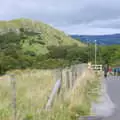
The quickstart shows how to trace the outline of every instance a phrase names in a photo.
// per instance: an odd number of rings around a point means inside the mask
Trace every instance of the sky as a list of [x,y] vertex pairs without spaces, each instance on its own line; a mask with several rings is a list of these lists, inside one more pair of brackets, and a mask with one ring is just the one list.
[[1,0],[0,9],[0,20],[9,20],[17,18],[28,18],[42,21],[43,22],[51,25],[56,28],[61,30],[68,34],[81,34],[79,35],[88,34],[96,35],[99,34],[109,34],[120,33],[120,0]]

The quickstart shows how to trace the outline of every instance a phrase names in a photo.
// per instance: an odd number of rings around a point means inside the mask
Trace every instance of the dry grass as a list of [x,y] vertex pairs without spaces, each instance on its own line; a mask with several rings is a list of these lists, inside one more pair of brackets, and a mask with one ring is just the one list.
[[[23,119],[25,114],[32,113],[36,113],[36,111],[42,109],[47,101],[48,97],[53,86],[55,82],[55,80],[52,75],[52,71],[40,71],[36,70],[28,71],[30,70],[22,72],[18,71],[14,72],[16,73],[16,77],[17,97],[17,112],[20,117],[19,119]],[[0,83],[0,91],[2,91],[0,95],[0,111],[4,110],[3,109],[11,111],[10,107],[11,105],[12,96],[12,91],[10,81],[8,78],[9,77],[4,77],[4,80],[1,80]],[[8,113],[7,117],[5,114],[1,113],[0,112],[1,116],[0,114],[1,118],[3,115],[4,120],[9,120],[11,115],[11,113]],[[2,120],[2,118],[0,119],[1,120]]]
[[[91,73],[87,71],[81,76],[77,79],[76,83],[73,89],[68,90],[64,95],[64,99],[60,99],[61,97],[62,96],[58,96],[55,100],[52,111],[51,112],[47,112],[43,110],[44,106],[47,102],[49,96],[54,85],[56,80],[55,71],[47,70],[27,70],[23,71],[14,71],[14,74],[16,74],[17,100],[17,120],[74,120],[80,115],[90,114],[90,103],[91,101],[90,96],[95,96],[91,94],[93,93],[91,92],[88,96],[88,91],[90,91],[97,87],[98,83],[93,86],[93,83],[96,83],[97,79],[96,75],[93,72],[92,76]],[[0,83],[0,120],[13,120],[12,115],[12,105],[11,107],[12,99],[12,94],[11,83],[8,77],[5,76],[1,78]],[[62,77],[65,79],[65,76]]]
[[99,93],[100,81],[95,73],[91,71],[92,72],[88,71],[85,71],[79,79],[78,77],[79,81],[78,79],[73,89],[69,92],[69,96],[68,98],[70,102],[69,105],[69,109],[77,108],[78,111],[77,111],[79,115],[86,115],[90,114],[91,111],[90,110],[91,103],[92,101],[96,101],[99,94],[97,93]]

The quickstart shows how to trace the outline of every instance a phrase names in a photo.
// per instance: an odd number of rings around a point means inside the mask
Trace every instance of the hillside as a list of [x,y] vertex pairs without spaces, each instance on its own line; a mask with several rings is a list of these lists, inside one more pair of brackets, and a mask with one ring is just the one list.
[[29,69],[27,68],[34,69],[51,69],[63,67],[72,65],[73,64],[86,62],[87,58],[87,52],[84,43],[83,45],[80,41],[72,39],[69,35],[65,35],[65,33],[55,29],[48,25],[41,22],[29,20],[30,19],[15,19],[17,20],[5,21],[1,21],[0,24],[0,74],[4,74],[7,71],[15,69]]
[[75,39],[79,39],[84,42],[87,42],[88,39],[92,44],[94,41],[95,40],[97,40],[97,44],[103,45],[107,45],[120,44],[120,34],[114,34],[112,35],[71,35],[71,37],[73,37]]
[[24,51],[32,51],[38,54],[41,53],[45,53],[49,50],[47,50],[47,46],[56,45],[54,46],[67,45],[71,45],[76,44],[80,46],[83,45],[78,41],[73,40],[70,36],[65,35],[65,33],[53,28],[52,27],[48,25],[38,21],[34,21],[29,19],[14,19],[16,20],[4,21],[0,21],[0,34],[2,34],[8,32],[13,32],[20,33],[20,31],[21,29],[23,33],[24,31],[24,42],[22,43],[22,47]]

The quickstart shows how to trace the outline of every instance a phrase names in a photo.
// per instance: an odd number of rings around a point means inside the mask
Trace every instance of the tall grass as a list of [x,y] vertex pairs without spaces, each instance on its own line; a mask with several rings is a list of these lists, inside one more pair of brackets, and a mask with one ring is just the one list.
[[[47,102],[48,98],[55,83],[56,82],[55,71],[47,70],[27,70],[23,71],[14,71],[14,72],[16,79],[16,92],[17,98],[16,96],[17,102],[17,120],[75,120],[81,115],[86,115],[90,114],[90,105],[91,101],[97,98],[97,91],[96,93],[92,92],[95,88],[98,88],[99,82],[98,78],[97,77],[93,72],[91,76],[91,74],[89,71],[85,71],[83,75],[79,77],[74,86],[74,88],[69,90],[62,96],[60,94],[58,97],[57,95],[52,108],[51,111],[46,111],[45,112],[44,107]],[[12,91],[11,84],[9,77],[3,76],[0,81],[0,120],[13,120],[12,95]]]

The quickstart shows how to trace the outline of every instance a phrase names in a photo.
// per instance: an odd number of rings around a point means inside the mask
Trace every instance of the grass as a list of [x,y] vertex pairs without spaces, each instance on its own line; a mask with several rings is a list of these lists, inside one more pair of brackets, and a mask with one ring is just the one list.
[[[17,96],[17,116],[19,116],[21,117],[17,119],[23,120],[24,117],[28,114],[32,113],[36,113],[36,111],[42,109],[47,101],[49,94],[55,82],[51,73],[51,71],[40,71],[34,70],[36,71],[31,71],[27,70],[29,71],[19,72],[21,71],[16,72],[16,78]],[[1,102],[1,108],[0,106],[1,111],[2,111],[4,107],[5,110],[11,111],[11,99],[12,101],[11,92],[12,94],[10,82],[9,80],[3,80],[1,81],[0,82],[0,90],[4,92],[1,93],[0,104]],[[1,120],[4,118],[4,120],[11,120],[10,116],[11,116],[12,113],[8,113],[8,115],[5,115],[2,113],[1,118],[2,116],[4,117],[0,119]]]
[[[65,93],[63,97],[64,99],[61,98],[61,96],[56,97],[55,101],[54,102],[52,110],[47,112],[43,109],[45,105],[47,102],[48,98],[55,83],[56,79],[56,74],[54,70],[29,70],[21,71],[17,70],[19,71],[14,71],[14,75],[15,73],[16,75],[17,98],[17,120],[77,120],[75,119],[82,115],[86,115],[90,114],[90,103],[97,98],[98,92],[94,93],[93,90],[98,88],[99,82],[98,78],[97,77],[94,73],[92,74],[88,71],[77,79],[76,84],[75,84],[73,89],[71,91],[71,89],[66,92]],[[11,84],[8,76],[2,76],[0,82],[0,120],[13,120],[12,115],[13,111],[12,106],[12,93]]]

